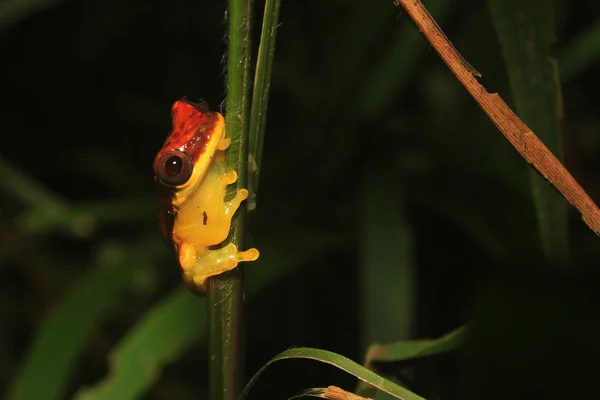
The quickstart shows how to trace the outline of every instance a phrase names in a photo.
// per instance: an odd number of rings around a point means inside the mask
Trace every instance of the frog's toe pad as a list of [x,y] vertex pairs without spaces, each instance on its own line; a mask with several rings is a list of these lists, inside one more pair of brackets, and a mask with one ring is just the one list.
[[259,257],[259,251],[254,248],[238,253],[239,261],[254,261],[258,259]]
[[235,183],[237,180],[237,173],[236,171],[232,169],[233,170],[229,170],[222,176],[221,180],[223,184],[227,185]]
[[241,201],[240,202],[247,199],[249,194],[248,190],[246,189],[240,189],[237,194],[237,200]]

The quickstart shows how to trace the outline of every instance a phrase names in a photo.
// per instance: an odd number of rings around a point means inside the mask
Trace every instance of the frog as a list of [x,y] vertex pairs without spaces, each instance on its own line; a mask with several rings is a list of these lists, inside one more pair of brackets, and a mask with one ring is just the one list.
[[244,200],[248,199],[248,189],[240,188],[231,200],[225,201],[227,187],[238,180],[237,172],[225,164],[225,153],[231,142],[226,136],[225,118],[220,112],[210,110],[206,102],[193,100],[183,97],[173,103],[171,110],[172,128],[160,150],[156,155],[153,166],[159,201],[159,224],[163,238],[176,253],[183,281],[192,292],[201,295],[206,294],[208,278],[219,275],[236,268],[239,262],[256,261],[260,254],[254,247],[241,252],[234,243],[223,244],[229,234],[232,218]]

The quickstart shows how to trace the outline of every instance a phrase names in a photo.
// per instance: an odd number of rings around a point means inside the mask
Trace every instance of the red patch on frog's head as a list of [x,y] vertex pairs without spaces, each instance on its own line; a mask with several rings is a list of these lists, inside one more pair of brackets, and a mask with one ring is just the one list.
[[203,102],[199,103],[194,103],[185,98],[177,101],[173,104],[171,112],[173,124],[172,129],[157,156],[156,161],[163,152],[168,150],[177,149],[186,153],[191,156],[194,162],[197,162],[207,148],[219,123],[219,113],[209,111],[207,104]]

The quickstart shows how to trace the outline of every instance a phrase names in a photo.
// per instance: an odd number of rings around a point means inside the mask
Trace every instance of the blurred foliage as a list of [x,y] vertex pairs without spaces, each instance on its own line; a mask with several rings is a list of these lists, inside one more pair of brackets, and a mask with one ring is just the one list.
[[[390,341],[390,331],[402,339],[439,337],[473,319],[463,352],[440,355],[406,365],[390,363],[377,368],[426,398],[566,398],[568,393],[582,394],[594,382],[592,363],[597,359],[597,282],[595,270],[600,261],[599,241],[570,209],[569,236],[571,267],[559,272],[545,268],[526,166],[459,84],[400,10],[387,1],[311,1],[282,3],[257,206],[248,218],[249,244],[261,250],[261,260],[246,267],[246,379],[276,354],[294,345],[318,347],[361,361],[370,340]],[[177,0],[139,3],[131,0],[40,1],[10,0],[0,3],[2,63],[2,144],[0,148],[0,319],[0,374],[2,386],[16,398],[19,389],[43,391],[43,398],[72,398],[81,388],[97,388],[117,371],[125,371],[127,384],[137,384],[136,398],[195,398],[206,392],[205,301],[183,294],[174,256],[159,241],[151,164],[170,127],[170,104],[182,95],[200,95],[216,110],[224,99],[225,2]],[[600,135],[598,71],[600,4],[595,1],[556,0],[556,55],[563,70],[564,140],[566,165],[597,203],[600,198]],[[512,104],[505,63],[486,2],[429,0],[425,4],[459,50],[483,75],[482,84]],[[353,387],[356,381],[331,367],[289,362],[268,370],[252,391],[250,398],[286,398],[308,387]],[[386,290],[363,286],[365,273],[376,274],[371,282],[386,282]]]
[[[490,11],[503,52],[516,111],[520,117],[560,161],[564,162],[563,136],[562,127],[564,116],[560,80],[556,60],[550,49],[555,41],[554,2],[547,0],[531,0],[525,3],[519,0],[488,0]],[[534,169],[530,169],[531,187],[540,232],[539,236],[548,262],[564,265],[568,263],[569,257],[567,208],[568,204],[559,192],[553,187]]]

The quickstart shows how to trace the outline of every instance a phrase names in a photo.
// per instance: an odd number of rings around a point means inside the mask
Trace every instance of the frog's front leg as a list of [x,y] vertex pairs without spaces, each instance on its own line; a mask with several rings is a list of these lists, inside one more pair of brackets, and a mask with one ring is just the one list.
[[[233,216],[239,207],[242,201],[246,200],[248,197],[248,189],[240,189],[232,200],[228,202],[224,203],[224,211],[226,216]],[[230,170],[225,173],[221,179],[221,184],[225,187],[236,182],[237,178],[237,174],[235,170]]]
[[218,275],[236,268],[239,262],[248,261],[255,261],[259,256],[258,250],[254,248],[240,252],[235,244],[231,243],[222,248],[211,250],[206,247],[197,247],[189,243],[184,243],[179,250],[179,260],[182,270],[182,276],[187,286],[195,292],[206,293],[206,280],[211,277]]
[[[237,246],[231,243],[221,248],[213,249],[186,241],[179,249],[179,259],[184,280],[190,289],[203,294],[206,290],[206,281],[209,277],[218,275],[236,268],[239,262],[248,261],[255,261],[259,256],[259,251],[253,248],[245,251],[238,251]],[[221,200],[213,212],[222,216],[209,221],[228,221],[220,227],[226,230],[224,234],[229,230],[230,221],[242,202],[248,197],[248,190],[240,189],[231,201],[225,202],[223,200],[227,186],[237,181],[237,174],[235,170],[227,170],[219,179],[220,188],[217,192]]]

